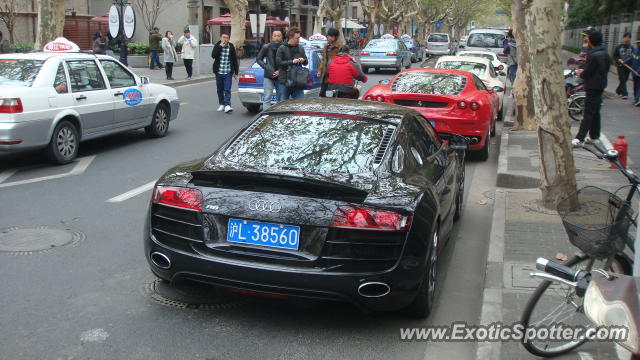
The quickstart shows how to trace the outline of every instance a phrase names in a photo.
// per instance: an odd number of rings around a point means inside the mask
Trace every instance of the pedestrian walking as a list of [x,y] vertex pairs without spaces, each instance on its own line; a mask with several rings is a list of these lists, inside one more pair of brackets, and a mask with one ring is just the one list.
[[634,97],[634,106],[640,106],[640,35],[636,42],[636,47],[629,56],[624,62],[625,65],[630,66],[633,70]]
[[276,53],[276,63],[279,70],[279,75],[278,79],[281,85],[284,85],[285,89],[280,96],[280,102],[291,98],[296,99],[303,98],[305,94],[303,90],[306,84],[305,70],[308,77],[308,69],[303,68],[303,65],[307,65],[308,61],[303,47],[299,46],[299,40],[301,36],[301,32],[299,28],[295,27],[291,27],[288,31],[288,39],[287,43],[280,46]]
[[192,76],[193,68],[193,62],[198,46],[198,41],[195,37],[190,34],[189,28],[185,28],[182,36],[179,38],[178,43],[182,45],[181,54],[187,74],[187,80],[191,80]]
[[162,47],[164,55],[165,71],[167,80],[175,80],[172,76],[173,67],[178,58],[177,53],[175,49],[174,34],[170,31],[166,31],[165,36],[162,40]]
[[278,30],[274,30],[272,33],[272,41],[269,43],[263,46],[258,55],[256,60],[259,66],[261,66],[264,70],[264,86],[262,111],[266,110],[270,106],[274,90],[276,91],[276,99],[279,99],[279,95],[284,89],[280,90],[278,78],[279,72],[276,65],[276,53],[278,49],[282,44],[283,36],[282,31]]
[[572,142],[575,147],[584,142],[588,132],[591,140],[598,140],[600,136],[601,126],[601,119],[600,112],[603,96],[603,92],[607,85],[607,79],[610,66],[610,59],[606,49],[602,45],[603,37],[600,31],[592,29],[588,29],[585,33],[587,38],[589,49],[587,55],[587,59],[584,68],[577,71],[577,75],[584,79],[584,85],[586,93],[584,115],[578,133]]
[[222,33],[219,40],[215,45],[212,51],[213,65],[213,72],[216,76],[216,80],[218,99],[220,107],[216,110],[228,113],[232,111],[231,102],[231,93],[232,79],[237,78],[239,70],[239,63],[234,45],[229,41],[230,37],[228,33]]
[[334,97],[357,99],[359,96],[359,91],[355,86],[354,82],[359,81],[366,82],[368,79],[364,73],[359,63],[349,55],[349,46],[343,45],[327,68],[328,80],[328,90],[334,91]]
[[10,45],[9,40],[5,39],[4,40],[3,34],[0,30],[0,54],[7,53],[11,52],[10,51]]
[[321,82],[320,92],[319,97],[325,97],[327,88],[328,87],[326,70],[333,57],[338,53],[340,48],[343,44],[338,41],[340,34],[338,30],[334,28],[330,28],[327,32],[327,44],[323,47],[322,59],[318,69],[317,75]]
[[164,68],[160,62],[159,56],[159,52],[161,48],[162,35],[161,35],[158,27],[154,27],[152,31],[149,35],[150,64],[150,70],[154,70],[157,63],[158,68],[160,69]]
[[631,33],[628,32],[623,35],[623,42],[617,46],[614,52],[614,58],[616,62],[619,84],[616,90],[616,94],[624,99],[628,99],[627,82],[629,77],[630,71],[624,64],[623,62],[629,58],[632,54],[634,50],[631,44]]
[[94,34],[93,41],[92,49],[94,53],[94,54],[98,54],[105,55],[107,52],[108,45],[107,41],[104,37],[101,32],[100,33],[99,31]]
[[503,49],[503,53],[507,55],[507,74],[510,81],[513,87],[516,77],[518,64],[517,55],[517,48],[515,38],[512,32],[513,31],[509,31],[505,40]]

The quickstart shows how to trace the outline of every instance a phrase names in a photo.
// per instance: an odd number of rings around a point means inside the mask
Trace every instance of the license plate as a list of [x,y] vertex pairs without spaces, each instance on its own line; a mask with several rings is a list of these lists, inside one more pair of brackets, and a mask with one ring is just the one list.
[[435,128],[436,124],[436,122],[431,120],[429,120],[429,122],[431,125],[431,126]]
[[332,90],[327,90],[325,96],[328,97],[333,97],[334,95],[334,91]]
[[228,224],[227,241],[232,242],[249,244],[270,247],[298,250],[299,245],[300,227],[296,226],[267,223],[245,220],[233,219],[229,219]]
[[[271,98],[271,103],[277,103],[277,95],[273,95]],[[264,94],[261,94],[260,99],[261,102],[265,101],[264,100]]]

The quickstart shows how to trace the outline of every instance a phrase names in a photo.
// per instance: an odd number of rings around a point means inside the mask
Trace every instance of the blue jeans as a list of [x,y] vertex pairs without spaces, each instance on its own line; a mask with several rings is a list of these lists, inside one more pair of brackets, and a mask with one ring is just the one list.
[[300,99],[304,97],[304,90],[302,89],[285,88],[286,89],[285,93],[284,100],[293,99]]
[[159,51],[151,51],[150,68],[150,69],[154,69],[156,64],[157,64],[158,67],[161,68],[163,67],[161,63],[160,64]]
[[278,81],[276,81],[277,92],[277,96],[278,102],[283,101],[287,99],[285,96],[287,92],[287,90],[286,86],[282,83]]
[[515,81],[517,72],[517,65],[509,65],[508,68],[507,73],[509,78],[512,85]]
[[264,83],[263,104],[262,109],[263,111],[269,108],[271,104],[271,99],[273,95],[274,89],[276,92],[276,99],[279,100],[280,96],[280,90],[276,83],[279,84],[278,80],[268,79],[270,78],[264,78]]
[[231,96],[232,76],[231,72],[227,74],[222,74],[216,73],[216,80],[218,99],[220,105],[231,105]]

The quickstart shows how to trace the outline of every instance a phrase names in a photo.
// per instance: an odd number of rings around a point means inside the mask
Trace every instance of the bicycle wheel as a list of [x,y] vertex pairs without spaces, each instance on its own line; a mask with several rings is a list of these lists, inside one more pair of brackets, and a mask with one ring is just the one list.
[[[583,298],[576,295],[575,289],[569,286],[545,280],[541,282],[530,298],[522,314],[521,323],[525,329],[530,327],[549,328],[553,325],[561,324],[569,326],[595,327],[583,312]],[[580,346],[588,340],[581,338],[570,340],[552,340],[547,339],[539,340],[526,337],[526,331],[521,342],[526,350],[535,356],[550,357],[566,353]],[[600,261],[596,261],[585,255],[577,255],[562,263],[566,266],[587,271],[602,268],[605,264]],[[626,261],[617,255],[609,271],[624,273],[628,271],[628,266],[625,265]]]
[[569,116],[575,121],[580,121],[583,119],[584,115],[584,107],[585,97],[579,97],[569,103],[568,108]]
[[[638,213],[640,204],[640,193],[634,189],[634,193],[632,198],[630,202],[632,212],[631,213],[631,225],[629,228],[627,237],[626,242],[630,249],[633,249],[637,231],[636,217]],[[630,190],[635,187],[631,185],[627,185],[618,189],[615,193],[615,195],[625,200]]]

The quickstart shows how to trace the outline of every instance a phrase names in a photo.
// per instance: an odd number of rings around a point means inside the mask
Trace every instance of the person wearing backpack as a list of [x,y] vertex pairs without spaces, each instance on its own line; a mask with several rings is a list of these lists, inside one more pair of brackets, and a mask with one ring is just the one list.
[[306,78],[308,75],[308,69],[302,67],[308,65],[308,61],[303,47],[299,46],[299,40],[301,36],[301,32],[299,28],[295,27],[291,27],[288,32],[288,39],[287,43],[279,47],[276,53],[276,62],[279,72],[279,82],[281,91],[279,101],[283,101],[289,99],[298,99],[304,97],[304,90],[306,83]]

